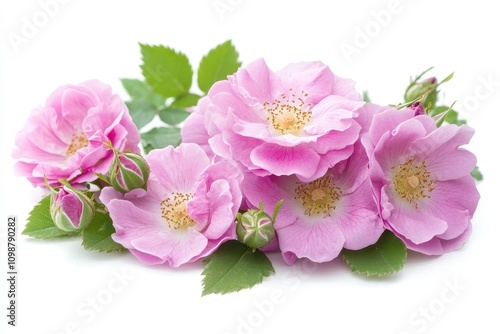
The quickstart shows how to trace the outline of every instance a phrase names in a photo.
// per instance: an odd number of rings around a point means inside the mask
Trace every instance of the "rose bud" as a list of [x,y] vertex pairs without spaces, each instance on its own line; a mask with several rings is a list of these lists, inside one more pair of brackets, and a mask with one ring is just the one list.
[[274,222],[282,202],[281,200],[276,206],[274,210],[273,217],[270,217],[263,209],[263,205],[261,202],[259,210],[254,209],[250,209],[245,213],[237,215],[237,222],[236,233],[240,242],[254,249],[264,247],[272,240],[275,235]]
[[70,232],[80,230],[86,227],[90,223],[93,218],[95,210],[93,201],[83,192],[68,185],[66,185],[58,191],[51,189],[50,208],[50,214],[56,226],[62,230]]
[[409,108],[415,111],[415,116],[424,115],[428,114],[427,113],[425,110],[424,105],[423,107],[422,103],[417,101],[418,102],[414,102]]
[[417,101],[415,100],[422,99],[420,101],[427,110],[432,109],[436,103],[437,99],[437,87],[438,85],[436,77],[432,77],[422,81],[413,83],[407,88],[405,95],[405,101],[408,102]]
[[124,153],[115,151],[115,155],[109,174],[109,180],[114,189],[122,193],[126,193],[134,189],[141,188],[146,189],[150,171],[148,164],[141,155],[131,152]]

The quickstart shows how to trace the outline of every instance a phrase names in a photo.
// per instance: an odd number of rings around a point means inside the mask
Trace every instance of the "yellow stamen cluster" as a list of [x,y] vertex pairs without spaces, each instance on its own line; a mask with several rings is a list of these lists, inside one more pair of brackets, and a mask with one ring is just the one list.
[[309,216],[322,214],[330,216],[331,215],[330,211],[336,209],[336,204],[343,192],[333,183],[331,175],[327,175],[308,183],[300,184],[295,190],[295,198],[301,201],[304,209],[304,213]]
[[431,198],[430,194],[435,188],[432,186],[437,183],[437,182],[430,179],[430,173],[426,167],[425,161],[423,161],[419,164],[415,164],[414,157],[411,157],[407,162],[396,165],[391,168],[394,174],[392,182],[394,188],[400,197],[412,204],[414,203],[416,208],[418,208],[418,200],[424,198]]
[[305,101],[308,96],[303,90],[299,96],[294,93],[291,87],[288,92],[288,96],[284,93],[272,102],[264,102],[263,106],[268,115],[267,120],[277,132],[283,135],[288,134],[299,135],[305,126],[310,120],[312,113],[310,110],[312,106],[309,102],[307,105]]
[[88,146],[88,140],[84,133],[75,133],[72,137],[70,144],[66,152],[66,157],[68,158],[74,155],[78,150],[87,146]]
[[195,225],[195,223],[187,213],[187,208],[186,203],[191,199],[192,195],[190,194],[176,192],[167,198],[160,203],[160,207],[162,215],[169,227],[174,229],[185,228]]

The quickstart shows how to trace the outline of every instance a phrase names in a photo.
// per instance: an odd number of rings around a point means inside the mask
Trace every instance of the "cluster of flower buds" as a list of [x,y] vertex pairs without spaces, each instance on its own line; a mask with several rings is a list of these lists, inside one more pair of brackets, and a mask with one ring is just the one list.
[[[89,192],[81,190],[73,186],[66,180],[60,180],[62,187],[57,189],[47,185],[51,191],[50,206],[50,213],[55,225],[62,230],[69,232],[79,231],[85,228],[92,220],[94,216],[96,208],[95,202],[93,196],[89,196]],[[98,175],[100,179],[111,185],[115,189],[120,192],[125,193],[138,188],[146,189],[147,182],[150,170],[145,160],[141,155],[131,152],[120,152],[111,147],[114,152],[114,158],[107,177],[103,175]]]

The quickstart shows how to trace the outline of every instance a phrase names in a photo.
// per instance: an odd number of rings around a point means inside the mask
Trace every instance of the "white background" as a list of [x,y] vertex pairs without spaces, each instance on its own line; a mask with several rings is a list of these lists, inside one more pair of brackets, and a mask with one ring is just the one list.
[[[41,3],[34,0],[1,1],[0,16],[1,79],[0,114],[1,186],[0,313],[1,333],[16,333],[274,333],[489,333],[498,332],[498,302],[500,298],[497,275],[500,230],[497,215],[498,201],[499,131],[500,77],[498,35],[500,28],[496,7],[488,0],[461,3],[457,1],[402,0],[390,16],[378,16],[381,23],[376,22],[377,13],[392,8],[390,0],[338,1],[267,1],[261,0],[123,1],[72,0],[60,5],[44,23]],[[31,110],[60,85],[96,78],[110,84],[116,92],[127,98],[118,78],[140,76],[140,55],[138,43],[165,44],[188,54],[195,68],[205,51],[228,39],[234,40],[244,64],[263,56],[275,71],[290,62],[302,60],[323,60],[336,74],[355,79],[359,90],[369,89],[372,100],[381,104],[398,103],[410,76],[434,65],[433,74],[441,78],[455,70],[455,78],[443,87],[447,104],[457,100],[463,115],[477,131],[469,148],[476,154],[486,180],[478,185],[482,198],[474,220],[474,231],[468,244],[461,251],[434,258],[411,254],[403,271],[385,279],[366,279],[355,275],[340,261],[312,267],[305,261],[294,267],[285,266],[279,255],[271,256],[278,273],[253,289],[224,296],[200,297],[202,264],[191,264],[176,270],[142,265],[129,254],[101,254],[84,251],[78,239],[47,241],[32,240],[20,235],[18,239],[18,316],[16,329],[6,325],[7,304],[5,227],[8,215],[18,215],[20,231],[24,226],[29,212],[42,195],[23,178],[15,177],[11,156],[16,132],[21,129]],[[26,20],[42,25],[17,48],[8,39],[22,35]],[[340,47],[348,44],[358,49],[348,58]],[[97,298],[99,311],[90,311],[92,298]],[[223,14],[214,8],[217,3],[229,6]],[[363,40],[360,31],[366,31],[371,35]],[[115,280],[121,274],[124,281]]]

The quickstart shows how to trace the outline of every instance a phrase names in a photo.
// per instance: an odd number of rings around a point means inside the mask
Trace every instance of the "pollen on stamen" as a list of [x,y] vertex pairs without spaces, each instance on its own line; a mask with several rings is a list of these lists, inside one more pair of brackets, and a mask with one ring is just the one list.
[[308,95],[303,90],[301,96],[297,96],[296,94],[292,93],[293,89],[289,88],[289,94],[292,98],[288,97],[285,93],[280,94],[281,100],[275,99],[273,103],[265,102],[263,104],[264,111],[269,115],[266,120],[280,135],[289,134],[299,135],[303,129],[309,122],[312,115],[311,111],[312,106],[309,102],[306,106],[305,101]]
[[420,164],[415,163],[414,157],[410,157],[410,159],[404,163],[399,164],[392,167],[393,175],[392,184],[398,195],[409,203],[415,205],[415,208],[418,208],[418,201],[421,199],[431,198],[431,194],[437,181],[431,180],[430,173],[427,169],[425,161],[421,161]]
[[80,149],[88,146],[88,140],[85,134],[81,133],[77,133],[72,136],[70,144],[66,152],[66,157],[68,158],[74,155]]
[[331,210],[335,210],[337,203],[342,196],[342,192],[339,187],[336,186],[332,179],[332,175],[327,175],[308,183],[300,184],[295,190],[295,199],[300,201],[304,209],[304,214],[311,216],[321,214],[331,216]]
[[160,203],[160,208],[162,215],[169,227],[174,229],[185,228],[190,227],[195,225],[195,222],[191,218],[187,212],[187,202],[192,198],[191,194],[176,192],[167,198]]

